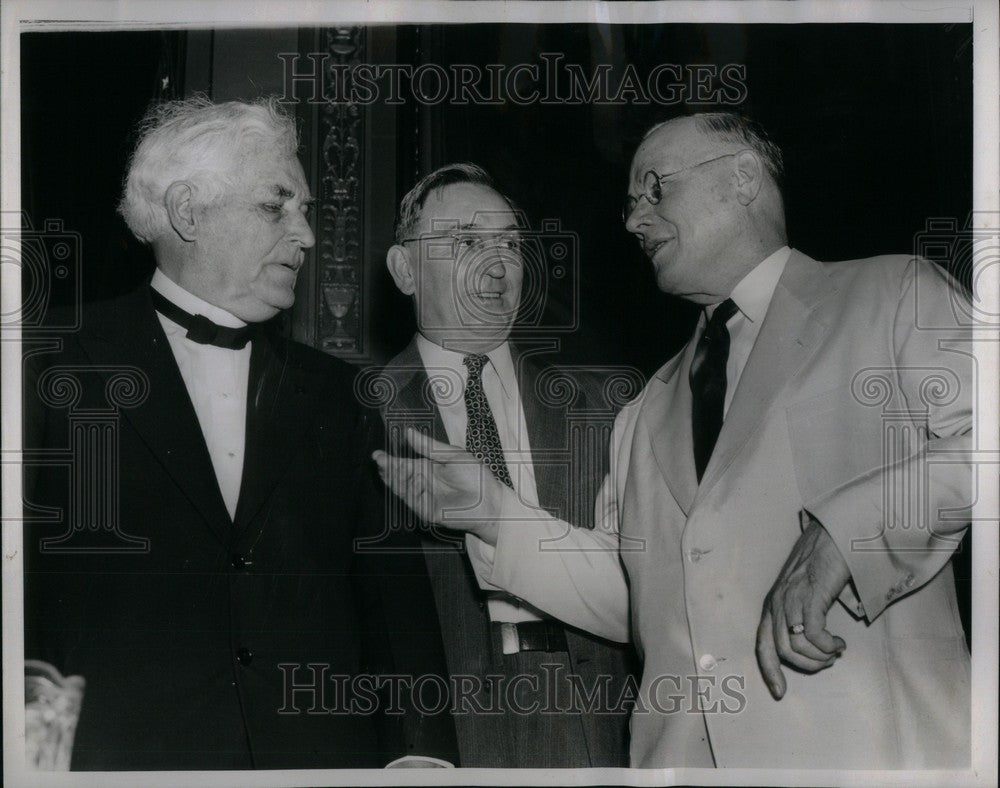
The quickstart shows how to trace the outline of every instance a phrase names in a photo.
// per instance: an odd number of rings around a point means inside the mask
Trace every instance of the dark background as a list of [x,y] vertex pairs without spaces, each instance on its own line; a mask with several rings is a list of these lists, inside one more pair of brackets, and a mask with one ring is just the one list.
[[[822,261],[910,251],[929,218],[952,217],[961,228],[972,207],[972,33],[969,25],[655,25],[640,27],[493,24],[394,28],[394,52],[370,45],[366,62],[434,63],[537,63],[541,52],[557,52],[586,71],[607,62],[619,78],[626,63],[633,63],[641,76],[658,63],[745,64],[749,96],[739,108],[763,122],[784,150],[787,171],[786,204],[791,245]],[[640,135],[653,121],[717,106],[469,105],[419,105],[411,100],[396,109],[396,201],[421,175],[447,161],[474,160],[494,174],[534,220],[558,219],[563,230],[578,236],[580,331],[560,336],[566,353],[582,361],[631,363],[650,373],[686,339],[694,313],[687,305],[657,292],[649,265],[619,220],[628,161]],[[132,288],[151,272],[152,261],[114,212],[135,124],[152,98],[162,94],[161,73],[184,54],[183,32],[26,34],[22,38],[22,155],[23,203],[37,229],[46,218],[62,218],[65,228],[82,234],[84,299],[102,298]],[[404,345],[413,330],[406,299],[397,298],[381,264],[390,239],[392,216],[366,216],[378,241],[365,250],[365,267],[377,285],[371,294],[372,360],[381,361]],[[282,64],[273,53],[249,63],[237,51],[232,62],[218,61],[207,85],[189,74],[189,84],[241,99],[268,90],[261,77],[244,87],[217,72],[256,69],[281,93]],[[570,288],[550,292],[550,307],[559,318],[570,309]],[[268,33],[243,33],[250,42]],[[70,297],[57,289],[53,301]]]
[[[972,200],[972,34],[970,25],[665,25],[631,26],[489,24],[369,28],[366,63],[538,63],[540,52],[557,52],[589,73],[598,63],[611,63],[618,78],[628,62],[643,76],[658,63],[746,65],[748,97],[739,108],[765,124],[784,151],[787,175],[785,194],[791,245],[822,261],[914,251],[915,238],[932,218],[950,218],[963,228]],[[671,105],[423,106],[411,100],[397,108],[374,106],[366,131],[374,151],[392,148],[366,164],[368,204],[394,205],[419,176],[448,161],[471,160],[492,171],[538,227],[542,219],[557,219],[563,231],[575,234],[579,251],[579,330],[558,335],[567,362],[631,364],[649,375],[685,342],[697,313],[689,305],[657,292],[648,262],[621,224],[620,209],[629,158],[642,132],[654,121],[720,106]],[[36,230],[53,217],[81,236],[81,283],[84,300],[107,297],[134,287],[152,272],[152,259],[114,214],[134,126],[151,100],[203,89],[218,101],[284,91],[275,40],[292,41],[303,54],[320,38],[318,31],[257,31],[34,33],[21,36],[22,202]],[[402,348],[414,330],[409,303],[395,291],[383,268],[384,254],[391,241],[391,209],[366,213],[364,320],[371,339],[360,361],[382,362]],[[546,312],[556,321],[574,310],[573,287],[551,288]],[[955,560],[965,614],[968,609],[968,549]],[[52,305],[73,300],[73,283],[53,280]],[[208,53],[196,70],[195,45]],[[317,110],[299,106],[300,117]]]

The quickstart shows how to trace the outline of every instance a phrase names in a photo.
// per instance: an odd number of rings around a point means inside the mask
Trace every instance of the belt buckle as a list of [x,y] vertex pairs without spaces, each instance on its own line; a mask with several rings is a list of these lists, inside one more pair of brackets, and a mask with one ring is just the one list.
[[510,655],[520,653],[520,640],[516,623],[508,622],[500,622],[501,648],[503,655]]

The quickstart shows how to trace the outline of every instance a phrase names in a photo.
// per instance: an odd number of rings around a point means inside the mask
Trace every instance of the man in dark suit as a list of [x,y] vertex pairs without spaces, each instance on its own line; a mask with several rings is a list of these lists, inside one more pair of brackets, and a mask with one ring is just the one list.
[[166,104],[152,111],[130,164],[121,210],[132,231],[155,251],[157,269],[150,285],[116,300],[84,308],[81,328],[55,352],[33,352],[25,358],[25,448],[73,455],[68,471],[50,463],[34,469],[25,487],[26,507],[48,506],[51,518],[31,520],[25,530],[25,654],[87,681],[71,762],[74,769],[201,769],[382,767],[401,757],[421,755],[456,761],[454,729],[446,714],[417,714],[407,693],[395,693],[378,678],[390,674],[432,675],[443,670],[440,630],[427,611],[433,603],[425,568],[410,552],[364,553],[355,540],[382,528],[381,496],[366,454],[382,430],[353,397],[353,372],[346,364],[268,332],[262,324],[293,303],[296,276],[314,239],[306,213],[312,200],[296,152],[295,125],[274,101],[218,104],[199,99]]
[[[524,499],[585,527],[604,471],[608,436],[615,412],[598,380],[582,375],[559,375],[538,366],[536,352],[507,342],[519,305],[524,268],[522,227],[515,210],[485,171],[474,165],[453,163],[424,177],[402,200],[394,245],[387,254],[387,267],[400,291],[413,297],[419,330],[407,348],[384,368],[382,410],[394,451],[406,446],[405,430],[412,426],[442,441],[466,446],[498,479]],[[463,767],[574,767],[627,765],[627,709],[621,701],[630,669],[631,649],[567,627],[508,594],[484,592],[475,580],[462,536],[422,525],[424,554],[430,573],[454,693],[462,699],[452,703]],[[604,425],[574,423],[573,414],[604,414]],[[395,531],[405,531],[407,511],[396,500]],[[573,390],[571,398],[558,397],[547,383]]]

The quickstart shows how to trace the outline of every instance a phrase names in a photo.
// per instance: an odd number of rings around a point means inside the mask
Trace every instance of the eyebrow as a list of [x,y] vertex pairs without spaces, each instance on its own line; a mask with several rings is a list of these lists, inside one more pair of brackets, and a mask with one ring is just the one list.
[[461,225],[457,228],[460,230],[466,230],[470,229],[474,230],[481,229],[495,230],[500,231],[517,230],[522,229],[516,224],[508,224],[507,226],[498,228],[492,228],[484,227],[473,222]]
[[[281,184],[274,184],[271,188],[271,193],[282,200],[287,200],[295,197],[295,191]],[[308,205],[312,205],[316,202],[315,198],[311,196],[308,196],[301,200],[302,203]]]

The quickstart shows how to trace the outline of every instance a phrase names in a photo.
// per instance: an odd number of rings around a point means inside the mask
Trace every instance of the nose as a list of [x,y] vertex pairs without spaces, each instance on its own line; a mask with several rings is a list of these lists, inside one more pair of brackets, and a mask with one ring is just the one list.
[[626,219],[625,226],[628,231],[638,236],[642,235],[640,228],[644,227],[648,222],[648,214],[652,207],[645,195],[641,195],[633,209]]
[[290,214],[289,225],[287,234],[290,241],[296,244],[303,249],[307,249],[312,248],[315,244],[315,236],[312,230],[307,216],[299,211],[292,211]]
[[486,275],[494,279],[502,279],[506,274],[506,265],[504,260],[497,254],[492,261],[488,263],[485,269],[485,275]]

